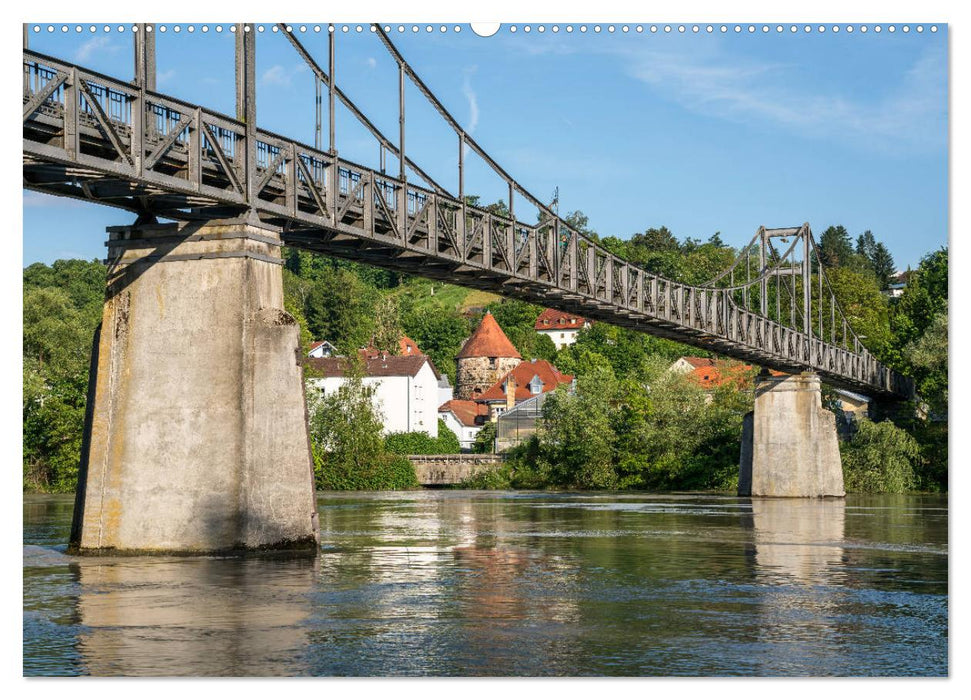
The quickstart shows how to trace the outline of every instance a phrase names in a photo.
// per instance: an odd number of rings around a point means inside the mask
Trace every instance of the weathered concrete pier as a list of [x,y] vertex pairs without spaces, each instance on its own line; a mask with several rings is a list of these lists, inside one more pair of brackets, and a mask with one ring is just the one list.
[[845,494],[834,414],[822,407],[820,378],[812,373],[777,377],[763,374],[756,378],[754,411],[744,416],[738,494],[744,496],[809,497],[841,497]]
[[109,228],[109,279],[102,323],[95,342],[80,478],[71,541],[71,549],[84,553],[123,552],[200,552],[289,548],[317,550],[318,536],[312,468],[298,346],[299,327],[283,309],[282,273],[278,233],[242,220],[160,225],[150,224]]

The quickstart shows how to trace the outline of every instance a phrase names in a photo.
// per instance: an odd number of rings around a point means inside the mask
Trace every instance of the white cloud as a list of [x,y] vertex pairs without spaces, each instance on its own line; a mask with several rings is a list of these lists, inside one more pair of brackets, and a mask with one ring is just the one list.
[[723,120],[786,129],[801,136],[847,144],[881,152],[937,150],[947,145],[947,61],[944,49],[929,47],[905,73],[879,95],[875,91],[847,92],[848,81],[809,88],[801,73],[815,70],[812,64],[797,65],[729,53],[722,42],[679,44],[684,48],[657,48],[643,43],[609,42],[583,47],[563,36],[548,35],[535,41],[507,41],[505,46],[531,56],[546,55],[557,56],[587,52],[619,59],[626,74],[649,86],[658,95],[696,113]]
[[159,72],[156,77],[156,82],[160,85],[168,83],[175,77],[176,73],[175,69],[170,69],[170,70]]
[[291,83],[291,76],[283,65],[275,64],[265,71],[261,77],[260,82],[266,85],[272,85],[289,86]]
[[727,55],[724,51],[669,52],[641,50],[624,52],[629,74],[669,99],[696,113],[737,122],[762,124],[793,130],[804,136],[844,142],[882,151],[936,148],[945,144],[946,66],[943,51],[929,50],[881,97],[869,98],[858,93],[841,94],[835,89],[810,91],[796,78],[793,66]]
[[376,68],[377,64],[377,60],[373,57],[368,57],[366,60],[366,64],[368,68],[372,69]]
[[298,74],[311,70],[303,61],[299,63],[293,64],[288,67],[280,64],[275,64],[263,72],[258,82],[263,85],[275,85],[285,87],[289,87],[292,85],[293,77]]
[[476,92],[472,89],[470,75],[476,71],[476,66],[466,70],[462,87],[462,91],[468,102],[469,110],[469,119],[465,130],[469,134],[473,134],[479,122],[479,109]]
[[94,54],[105,51],[108,52],[116,52],[120,47],[112,41],[110,37],[106,36],[95,36],[83,43],[76,51],[74,57],[75,62],[80,63],[86,63]]

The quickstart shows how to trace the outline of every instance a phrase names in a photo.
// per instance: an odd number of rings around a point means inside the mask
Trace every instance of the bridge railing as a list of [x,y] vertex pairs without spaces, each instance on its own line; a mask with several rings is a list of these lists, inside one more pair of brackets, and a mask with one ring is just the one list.
[[[330,230],[391,249],[409,250],[454,263],[454,267],[501,280],[510,289],[542,290],[551,305],[571,306],[587,316],[609,319],[619,313],[656,332],[688,341],[702,337],[707,344],[775,366],[814,369],[859,385],[895,393],[904,380],[875,361],[864,348],[855,353],[740,307],[729,290],[686,285],[652,274],[618,257],[555,217],[531,225],[385,174],[265,130],[253,130],[254,148],[248,148],[246,125],[231,117],[103,76],[33,52],[24,51],[24,88],[25,158],[74,165],[184,197],[184,207],[206,204],[248,207],[306,230]],[[159,213],[179,218],[180,210]]]

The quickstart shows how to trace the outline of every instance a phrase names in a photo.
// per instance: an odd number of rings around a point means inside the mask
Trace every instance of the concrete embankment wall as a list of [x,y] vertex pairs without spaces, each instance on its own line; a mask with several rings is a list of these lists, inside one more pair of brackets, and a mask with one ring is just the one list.
[[498,468],[503,464],[505,458],[501,455],[485,454],[453,454],[449,455],[412,455],[408,457],[415,469],[416,476],[421,486],[441,486],[458,484],[474,475]]

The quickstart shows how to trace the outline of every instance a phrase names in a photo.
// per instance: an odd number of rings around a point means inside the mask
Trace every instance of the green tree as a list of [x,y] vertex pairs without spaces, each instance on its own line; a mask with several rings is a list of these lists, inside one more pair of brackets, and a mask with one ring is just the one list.
[[827,269],[848,265],[853,257],[854,250],[849,233],[842,225],[828,227],[822,234],[817,244],[817,249],[820,260]]
[[495,450],[496,427],[496,422],[486,422],[483,426],[477,433],[472,446],[472,452],[479,454],[492,454]]
[[465,339],[469,337],[472,331],[470,320],[454,310],[447,310],[437,306],[411,310],[403,314],[402,323],[404,330],[431,359],[437,369],[454,384],[456,377],[455,357],[458,353]]
[[920,397],[928,403],[932,412],[946,416],[948,405],[948,315],[946,310],[936,314],[922,336],[903,347],[903,358],[912,370]]
[[948,297],[948,250],[943,248],[922,258],[919,267],[910,275],[902,294],[895,304],[891,318],[891,326],[895,340],[895,346],[899,351],[908,344],[920,338],[934,318],[940,313],[946,312]]
[[914,470],[920,454],[920,449],[916,440],[904,430],[887,421],[874,423],[864,418],[857,423],[856,431],[850,441],[841,445],[841,456],[843,464],[845,487],[850,492],[901,493],[914,488],[917,483]]
[[579,233],[594,240],[599,240],[598,233],[589,226],[589,217],[579,210],[568,212],[563,218],[564,222]]
[[872,271],[859,271],[848,268],[836,268],[827,270],[826,276],[851,328],[860,336],[865,347],[878,357],[882,357],[890,346],[891,338],[889,307],[887,298],[881,293],[879,282]]
[[543,408],[543,423],[539,433],[540,452],[538,456],[541,470],[549,474],[554,484],[574,488],[615,488],[618,480],[613,466],[615,434],[613,424],[618,382],[608,369],[598,369],[578,379],[576,392],[571,394],[564,386],[558,387],[545,401]]
[[94,331],[100,319],[104,300],[105,267],[96,261],[60,260],[49,266],[39,263],[26,267],[23,273],[23,483],[25,490],[68,491],[75,489],[80,458],[90,359]]
[[374,334],[372,337],[374,348],[398,355],[400,349],[399,342],[403,334],[401,326],[398,303],[395,297],[385,294],[378,299],[375,306]]
[[881,242],[876,244],[872,255],[869,259],[873,270],[879,281],[881,290],[884,290],[888,288],[896,271],[896,265],[892,255],[883,243]]
[[375,332],[375,309],[379,294],[375,288],[365,283],[352,271],[344,269],[324,269],[318,273],[307,300],[306,317],[311,331],[317,339],[328,339],[344,353],[351,353],[369,343]]
[[421,455],[456,454],[461,451],[459,439],[440,418],[438,424],[438,436],[434,438],[424,432],[417,431],[409,432],[391,433],[385,436],[385,449],[389,452],[400,455]]
[[382,435],[383,418],[373,405],[373,387],[364,386],[360,376],[351,375],[335,392],[310,397],[310,434],[315,466],[315,477],[317,488],[331,490],[364,489],[368,490],[410,488],[418,486],[414,471],[407,459],[386,452]]

